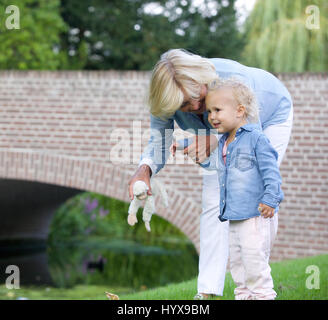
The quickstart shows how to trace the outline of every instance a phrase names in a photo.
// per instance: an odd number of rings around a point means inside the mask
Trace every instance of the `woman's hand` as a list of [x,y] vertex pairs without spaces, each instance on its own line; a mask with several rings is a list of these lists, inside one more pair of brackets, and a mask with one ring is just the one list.
[[269,206],[262,203],[260,203],[259,206],[258,210],[260,211],[262,217],[263,216],[265,218],[272,218],[274,215],[275,209]]
[[218,146],[218,140],[216,136],[215,135],[203,136],[199,135],[194,137],[194,139],[193,143],[186,148],[184,149],[183,153],[186,154],[194,161],[198,164],[204,162],[210,155]]
[[133,200],[134,196],[133,191],[133,186],[136,181],[140,180],[145,182],[148,187],[147,195],[152,195],[150,183],[151,171],[150,167],[148,165],[144,164],[139,167],[135,173],[131,178],[128,183],[129,189],[129,194],[130,200]]

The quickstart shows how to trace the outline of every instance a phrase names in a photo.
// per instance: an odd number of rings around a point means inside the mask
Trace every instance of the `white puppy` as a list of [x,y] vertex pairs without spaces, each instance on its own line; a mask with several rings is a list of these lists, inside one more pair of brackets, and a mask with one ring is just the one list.
[[152,195],[150,196],[147,195],[148,187],[144,181],[139,180],[134,183],[133,188],[134,199],[131,201],[128,212],[129,213],[128,217],[128,221],[129,225],[133,226],[134,224],[138,222],[136,214],[138,210],[141,205],[141,201],[145,199],[145,203],[143,211],[143,219],[146,228],[149,233],[151,231],[150,226],[150,222],[152,214],[156,211],[155,207],[154,198],[158,193],[160,195],[164,206],[168,208],[168,197],[165,189],[162,183],[156,178],[152,178],[150,181],[152,191]]

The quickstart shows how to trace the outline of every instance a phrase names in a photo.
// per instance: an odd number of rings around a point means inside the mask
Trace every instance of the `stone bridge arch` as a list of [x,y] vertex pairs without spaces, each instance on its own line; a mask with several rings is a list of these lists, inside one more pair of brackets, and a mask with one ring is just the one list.
[[[71,156],[22,150],[0,150],[0,179],[35,182],[72,189],[71,196],[81,191],[89,191],[94,192],[126,202],[130,202],[127,192],[127,182],[131,174],[129,170],[111,163],[90,160]],[[200,208],[192,199],[187,197],[177,190],[171,185],[169,190],[167,190],[169,199],[169,208],[164,208],[156,198],[157,215],[168,221],[180,229],[191,241],[199,253],[199,220]],[[37,230],[41,234],[46,235],[49,230]],[[14,217],[11,217],[17,224],[21,223]],[[2,231],[1,234],[6,233],[6,229]]]

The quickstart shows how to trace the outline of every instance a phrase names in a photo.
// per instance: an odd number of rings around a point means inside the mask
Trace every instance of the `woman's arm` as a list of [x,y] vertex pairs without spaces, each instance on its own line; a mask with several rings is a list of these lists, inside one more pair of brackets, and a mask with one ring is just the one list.
[[147,185],[149,189],[148,191],[148,195],[152,195],[151,191],[150,178],[153,174],[154,175],[160,171],[164,166],[169,156],[169,148],[172,143],[172,139],[173,131],[174,126],[173,119],[169,119],[165,121],[151,115],[150,124],[150,138],[146,147],[142,155],[138,168],[134,174],[131,178],[128,183],[129,191],[129,196],[132,201],[133,197],[133,184],[138,180],[144,181]]
[[150,138],[146,147],[142,155],[140,161],[139,166],[146,164],[151,168],[152,174],[158,173],[164,166],[169,156],[169,147],[171,146],[173,139],[174,122],[171,118],[165,121],[157,117],[151,115],[150,124]]

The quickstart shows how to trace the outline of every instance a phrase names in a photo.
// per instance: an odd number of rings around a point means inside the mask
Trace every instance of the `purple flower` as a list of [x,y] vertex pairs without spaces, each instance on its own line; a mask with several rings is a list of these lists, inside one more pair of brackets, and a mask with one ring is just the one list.
[[97,199],[93,199],[91,202],[90,198],[87,198],[85,201],[85,211],[86,213],[90,213],[95,209],[96,209],[98,205],[98,201]]
[[102,206],[99,211],[100,218],[101,217],[102,217],[106,216],[109,212],[109,210],[105,210]]
[[94,221],[96,218],[96,214],[94,214],[91,216],[91,220]]

